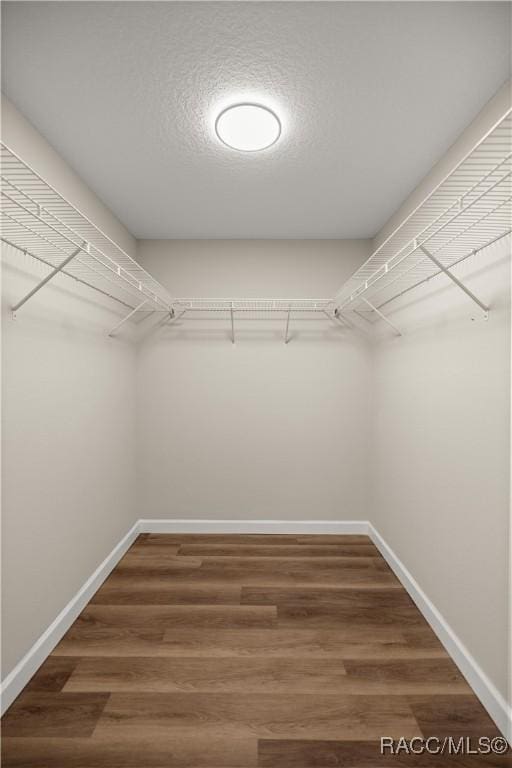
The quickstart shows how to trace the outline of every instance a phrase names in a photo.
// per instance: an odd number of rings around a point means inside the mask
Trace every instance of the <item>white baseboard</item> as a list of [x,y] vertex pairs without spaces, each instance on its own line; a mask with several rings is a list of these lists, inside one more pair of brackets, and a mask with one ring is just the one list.
[[368,526],[370,537],[413,600],[487,711],[502,733],[512,745],[512,709],[492,682],[487,676],[446,620],[431,601],[402,562],[370,522]]
[[23,689],[60,640],[131,545],[139,534],[139,525],[137,521],[59,614],[22,659],[18,663],[2,682],[0,692],[1,704],[2,715]]
[[369,525],[368,521],[310,521],[300,520],[296,521],[282,520],[241,520],[229,519],[225,520],[203,519],[140,519],[139,524],[141,533],[187,533],[254,534],[361,534],[368,535]]
[[340,534],[358,534],[369,535],[442,643],[495,723],[512,744],[512,712],[511,708],[425,593],[405,566],[373,526],[367,521],[301,521],[274,520],[140,519],[127,533],[6,678],[1,685],[1,713],[7,709],[38,669],[140,533],[223,533]]

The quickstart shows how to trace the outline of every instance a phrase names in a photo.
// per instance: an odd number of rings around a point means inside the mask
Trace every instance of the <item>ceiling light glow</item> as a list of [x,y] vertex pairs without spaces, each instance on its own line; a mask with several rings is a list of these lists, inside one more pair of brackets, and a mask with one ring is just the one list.
[[244,103],[231,106],[222,111],[216,120],[215,129],[218,137],[226,146],[240,151],[249,152],[258,151],[270,147],[279,139],[281,132],[281,124],[276,114],[268,108],[257,104]]

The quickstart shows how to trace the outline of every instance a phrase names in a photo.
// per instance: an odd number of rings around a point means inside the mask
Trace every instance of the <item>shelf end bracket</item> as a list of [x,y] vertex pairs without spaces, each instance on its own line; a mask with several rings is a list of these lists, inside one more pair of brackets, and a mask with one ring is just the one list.
[[402,332],[391,322],[387,316],[383,314],[380,310],[369,301],[365,297],[361,296],[361,300],[385,322],[393,329],[396,335],[402,336]]
[[64,269],[66,265],[74,259],[83,249],[82,247],[78,247],[74,252],[67,257],[44,278],[20,300],[15,305],[11,307],[12,317],[15,320],[17,310],[21,308],[25,303],[60,272]]
[[461,281],[431,253],[421,244],[420,249],[428,259],[434,263],[438,268],[441,271],[449,277],[455,285],[457,285],[473,302],[477,304],[484,313],[485,317],[487,318],[489,311],[489,307],[486,305],[466,287],[462,281]]
[[108,336],[112,338],[122,325],[123,325],[138,311],[149,301],[145,298],[141,303],[134,308],[119,322],[109,331]]

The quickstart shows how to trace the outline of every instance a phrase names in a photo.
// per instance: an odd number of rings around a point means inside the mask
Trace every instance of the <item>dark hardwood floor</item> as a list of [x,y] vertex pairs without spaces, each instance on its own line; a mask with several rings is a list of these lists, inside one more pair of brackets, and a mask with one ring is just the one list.
[[366,536],[202,535],[144,535],[140,536],[2,720],[2,765],[6,768],[244,768],[379,768],[386,765],[431,767],[511,766],[510,756],[380,755],[380,737],[448,736],[461,737],[499,736],[499,732],[373,544]]

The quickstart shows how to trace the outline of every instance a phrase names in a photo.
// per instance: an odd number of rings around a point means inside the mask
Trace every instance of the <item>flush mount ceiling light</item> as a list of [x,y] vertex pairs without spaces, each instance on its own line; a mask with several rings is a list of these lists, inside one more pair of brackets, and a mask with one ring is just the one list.
[[281,124],[275,113],[266,107],[255,104],[244,103],[231,106],[222,111],[216,120],[215,127],[217,135],[222,142],[229,147],[240,151],[251,152],[262,150],[271,146],[278,140],[281,133]]

